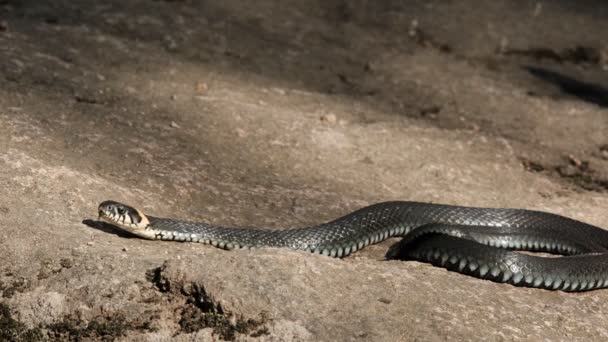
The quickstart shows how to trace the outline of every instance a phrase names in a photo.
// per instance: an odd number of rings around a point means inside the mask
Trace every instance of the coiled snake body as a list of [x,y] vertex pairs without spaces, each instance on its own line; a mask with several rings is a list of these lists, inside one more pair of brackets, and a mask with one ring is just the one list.
[[[545,212],[516,209],[466,207],[414,202],[388,202],[371,205],[332,221],[315,226],[282,230],[235,228],[148,216],[135,208],[107,200],[99,205],[99,216],[106,221],[137,236],[148,239],[200,242],[227,249],[244,248],[277,247],[308,251],[334,257],[344,257],[367,246],[395,236],[402,236],[402,240],[389,249],[386,258],[418,260],[484,279],[516,285],[566,291],[583,291],[608,287],[608,231],[573,219]],[[564,255],[561,257],[547,257],[519,253],[512,250],[543,252]]]

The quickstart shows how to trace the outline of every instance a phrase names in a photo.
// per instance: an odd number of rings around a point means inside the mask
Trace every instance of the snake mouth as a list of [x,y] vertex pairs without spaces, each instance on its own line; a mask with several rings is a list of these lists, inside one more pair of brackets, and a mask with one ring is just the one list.
[[114,201],[103,201],[98,208],[98,219],[111,224],[123,230],[142,237],[149,238],[145,231],[149,224],[148,218],[139,210],[133,207]]

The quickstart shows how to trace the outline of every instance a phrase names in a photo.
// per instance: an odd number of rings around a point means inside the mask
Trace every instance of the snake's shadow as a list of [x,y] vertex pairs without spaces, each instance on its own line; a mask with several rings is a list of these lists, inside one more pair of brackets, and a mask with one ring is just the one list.
[[390,246],[386,252],[384,256],[384,260],[412,260],[411,258],[407,257],[406,253],[408,246],[408,242],[401,239]]
[[101,231],[105,233],[112,234],[125,238],[135,238],[135,236],[116,227],[112,225],[102,221],[98,221],[90,219],[86,219],[82,221],[82,223],[94,229]]

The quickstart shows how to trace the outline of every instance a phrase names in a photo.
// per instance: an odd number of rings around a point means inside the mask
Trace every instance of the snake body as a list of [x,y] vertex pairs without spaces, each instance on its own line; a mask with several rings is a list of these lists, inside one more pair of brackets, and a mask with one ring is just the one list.
[[[224,227],[200,222],[192,222],[144,215],[139,209],[108,200],[99,206],[99,218],[145,239],[199,242],[226,249],[274,247],[308,251],[333,257],[345,257],[369,245],[394,237],[404,238],[388,250],[387,258],[394,259],[419,260],[479,278],[522,286],[568,291],[583,291],[608,287],[608,231],[586,223],[546,212],[518,209],[466,207],[416,202],[387,202],[370,205],[335,220],[315,226],[279,230]],[[520,250],[561,254],[561,257],[544,257],[519,253],[513,250]]]

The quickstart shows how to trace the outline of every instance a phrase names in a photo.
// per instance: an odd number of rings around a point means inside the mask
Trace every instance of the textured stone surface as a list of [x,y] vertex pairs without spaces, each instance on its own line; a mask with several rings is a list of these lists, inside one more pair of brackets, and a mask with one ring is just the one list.
[[342,261],[286,250],[226,251],[196,244],[144,241],[124,234],[96,221],[96,205],[107,198],[129,203],[149,214],[232,225],[279,228],[317,224],[378,201],[402,199],[464,205],[529,208],[549,211],[608,227],[607,103],[605,34],[607,9],[600,1],[509,2],[369,1],[343,2],[307,1],[206,2],[184,1],[37,2],[0,1],[0,214],[0,305],[1,337],[96,340],[101,338],[131,341],[191,341],[221,339],[282,341],[387,340],[607,340],[606,290],[575,294],[520,288],[479,280],[416,262],[382,261],[383,254],[394,240],[372,246]]

